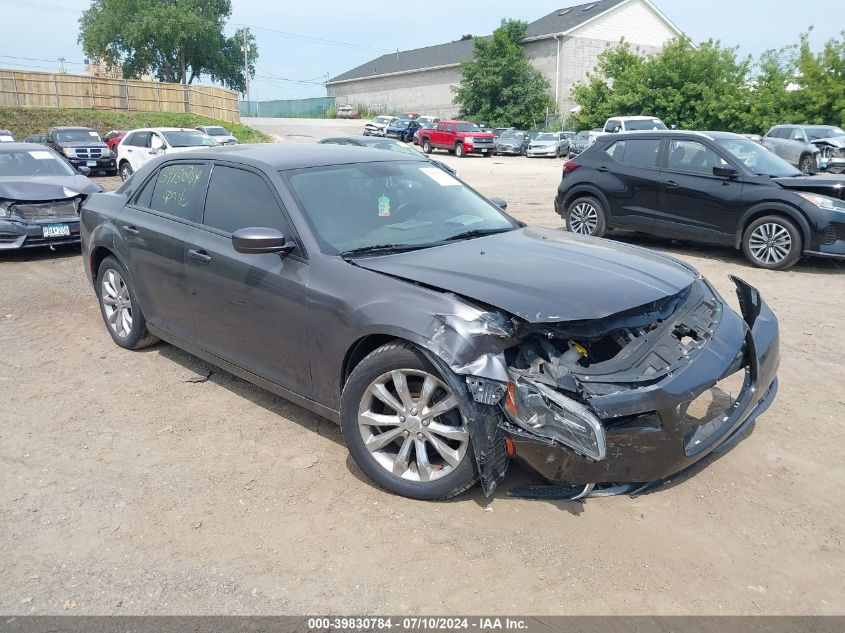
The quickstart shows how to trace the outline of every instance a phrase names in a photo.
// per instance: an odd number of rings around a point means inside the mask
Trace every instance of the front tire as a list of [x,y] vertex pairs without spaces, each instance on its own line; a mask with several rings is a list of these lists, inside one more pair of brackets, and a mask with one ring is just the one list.
[[97,293],[104,322],[109,333],[116,344],[125,349],[140,349],[156,343],[159,339],[149,333],[143,313],[137,300],[137,296],[125,269],[115,257],[108,256],[102,261],[98,269],[97,278]]
[[742,249],[747,259],[755,266],[771,270],[785,270],[795,265],[801,257],[802,251],[802,239],[798,228],[793,222],[781,216],[765,216],[754,221],[748,226],[743,234],[742,243]]
[[455,145],[455,154],[457,158],[461,158],[465,157],[466,153],[462,143],[461,145],[460,143]]
[[607,217],[602,204],[599,200],[593,197],[580,197],[569,203],[566,214],[566,227],[570,232],[597,237],[601,237],[607,232]]
[[799,170],[803,173],[809,175],[815,174],[817,171],[816,160],[811,154],[807,154],[802,156],[799,163]]
[[478,480],[469,433],[456,396],[434,368],[413,345],[395,341],[370,353],[352,372],[344,388],[341,400],[341,428],[347,447],[356,463],[376,484],[392,493],[414,499],[429,500],[451,498],[470,488]]

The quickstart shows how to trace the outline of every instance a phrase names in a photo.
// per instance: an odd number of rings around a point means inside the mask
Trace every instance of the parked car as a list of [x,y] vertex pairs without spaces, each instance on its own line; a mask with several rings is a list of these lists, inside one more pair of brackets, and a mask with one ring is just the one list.
[[[584,496],[596,485],[659,482],[739,438],[776,397],[779,355],[777,319],[754,288],[735,278],[742,317],[689,264],[643,249],[543,228],[524,226],[462,182],[412,155],[355,147],[268,144],[245,147],[236,153],[207,150],[159,158],[143,167],[115,193],[91,195],[82,210],[83,263],[98,300],[106,330],[118,346],[129,350],[149,346],[160,338],[340,424],[346,447],[361,470],[386,491],[418,499],[442,499],[462,493],[480,479],[484,494],[491,495],[515,458],[554,484],[541,490],[549,498]],[[740,383],[728,396],[725,381]]]
[[98,172],[113,176],[117,174],[117,165],[114,154],[101,139],[97,131],[90,128],[80,127],[53,127],[48,130],[44,144],[61,154],[74,168],[85,167],[89,169],[91,173]]
[[322,144],[327,144],[366,147],[377,149],[383,149],[417,157],[422,157],[430,161],[429,162],[453,175],[457,176],[457,171],[446,163],[436,160],[401,142],[393,139],[367,136],[339,136],[326,138],[319,141]]
[[411,142],[415,133],[421,128],[417,120],[399,117],[390,124],[386,130],[385,136],[391,138],[395,138],[401,141],[407,142]]
[[500,155],[525,155],[530,142],[530,138],[527,132],[523,130],[513,129],[502,131],[500,135],[494,139],[493,148],[493,153]]
[[845,131],[838,127],[821,125],[776,125],[767,132],[763,139],[763,145],[806,174],[812,174],[825,169],[838,173],[845,171]]
[[411,119],[415,119],[422,115],[419,114],[421,113],[413,112],[405,112],[407,113],[403,113],[399,116],[404,117]]
[[574,131],[562,131],[561,134],[562,134],[564,138],[571,142],[575,137],[577,133]]
[[226,128],[222,126],[210,125],[201,125],[196,127],[197,130],[206,134],[222,145],[233,145],[238,144],[238,141],[234,135]]
[[33,134],[29,136],[24,140],[25,143],[44,144],[46,140],[46,134]]
[[569,152],[570,142],[565,136],[563,132],[542,132],[529,143],[526,153],[527,157],[560,157],[567,156]]
[[[0,251],[74,243],[79,242],[79,210],[82,202],[89,194],[102,191],[100,187],[69,165],[66,159],[48,147],[26,143],[4,143],[0,148]],[[88,172],[88,167],[80,167],[83,171]]]
[[413,143],[416,145],[420,145],[420,135],[422,130],[426,129],[431,130],[435,129],[437,124],[441,120],[437,117],[429,116],[420,116],[416,121],[420,127],[414,132],[413,139]]
[[116,152],[117,146],[126,134],[126,130],[112,130],[103,135],[103,140],[107,145],[112,152]]
[[9,130],[4,129],[0,129],[0,143],[6,142],[10,143],[15,141],[12,134]]
[[667,127],[659,118],[651,116],[624,116],[622,117],[614,117],[607,119],[604,127],[601,131],[592,130],[589,134],[588,146],[593,144],[599,137],[608,134],[615,134],[633,131],[666,130]]
[[574,156],[579,154],[587,148],[589,143],[589,130],[584,130],[576,133],[570,144],[570,157]]
[[723,132],[689,132],[653,131],[602,137],[575,159],[566,162],[555,202],[556,212],[564,218],[570,231],[601,237],[610,228],[630,229],[673,238],[694,240],[742,249],[747,259],[757,267],[780,270],[793,266],[803,255],[845,259],[845,179],[806,176],[772,152],[741,135]]
[[210,136],[198,130],[185,128],[146,128],[129,131],[119,144],[117,152],[117,162],[120,175],[123,181],[128,180],[132,174],[148,162],[160,155],[167,155],[186,151],[201,147],[217,147],[221,145]]
[[497,139],[503,132],[514,129],[513,127],[496,127],[498,128],[493,128],[492,132]]
[[344,119],[360,119],[360,115],[355,107],[351,105],[342,105],[337,107],[337,117]]
[[363,135],[368,136],[370,135],[375,136],[384,136],[387,129],[393,121],[397,119],[397,117],[382,115],[376,117],[371,121],[364,125]]
[[479,153],[486,157],[491,157],[493,150],[494,135],[488,132],[481,131],[475,124],[468,121],[451,120],[449,121],[440,121],[435,129],[422,131],[420,137],[423,150],[426,154],[430,154],[435,148],[446,150],[460,158],[469,153]]

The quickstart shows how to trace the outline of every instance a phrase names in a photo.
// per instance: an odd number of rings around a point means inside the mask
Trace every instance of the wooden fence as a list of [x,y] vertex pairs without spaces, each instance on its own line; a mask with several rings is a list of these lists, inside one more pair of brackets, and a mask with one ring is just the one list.
[[131,111],[148,111],[190,113],[231,122],[240,122],[238,93],[217,87],[105,78],[60,73],[30,72],[0,69],[0,105],[5,106],[74,108]]

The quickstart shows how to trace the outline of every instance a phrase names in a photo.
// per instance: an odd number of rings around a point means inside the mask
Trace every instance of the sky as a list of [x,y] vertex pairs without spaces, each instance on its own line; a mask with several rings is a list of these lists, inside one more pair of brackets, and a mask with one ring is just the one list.
[[[347,0],[322,0],[316,4],[301,0],[232,0],[233,13],[225,31],[230,35],[238,25],[249,25],[256,36],[259,50],[256,77],[252,83],[251,98],[261,100],[325,96],[325,89],[320,82],[387,52],[437,44],[457,39],[463,34],[488,35],[504,17],[533,21],[551,12],[586,0],[532,0],[516,3],[511,0],[426,0],[423,11],[383,2],[351,2]],[[726,45],[739,46],[740,53],[756,56],[764,50],[797,43],[799,33],[812,26],[811,43],[815,50],[845,29],[845,1],[841,0],[727,0],[653,0],[660,10],[695,42],[714,37]],[[3,36],[0,40],[0,68],[58,71],[58,57],[64,57],[67,72],[83,72],[84,55],[77,41],[76,19],[90,3],[86,0],[0,0]]]

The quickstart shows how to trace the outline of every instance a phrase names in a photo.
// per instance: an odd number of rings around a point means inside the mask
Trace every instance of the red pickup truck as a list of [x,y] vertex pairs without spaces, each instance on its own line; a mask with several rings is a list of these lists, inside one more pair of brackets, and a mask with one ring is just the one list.
[[478,126],[469,121],[445,120],[438,123],[435,129],[425,129],[420,131],[420,141],[423,151],[428,154],[432,153],[433,149],[443,149],[455,153],[457,157],[462,157],[469,153],[479,153],[486,157],[492,156],[494,137],[492,133],[482,131]]

